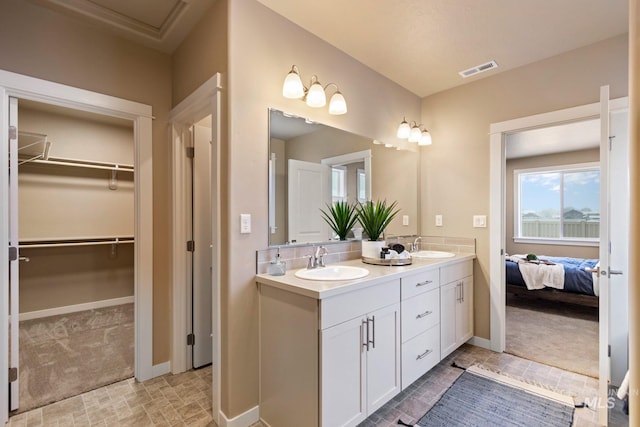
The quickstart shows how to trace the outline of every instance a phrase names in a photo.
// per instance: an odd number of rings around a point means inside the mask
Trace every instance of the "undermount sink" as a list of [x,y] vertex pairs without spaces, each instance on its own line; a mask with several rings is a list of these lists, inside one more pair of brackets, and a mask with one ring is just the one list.
[[321,267],[313,269],[302,269],[295,272],[295,276],[303,279],[321,281],[333,281],[352,280],[366,277],[370,272],[365,268],[353,266],[339,266],[333,266]]
[[427,250],[424,250],[412,253],[411,252],[411,256],[415,258],[428,258],[433,259],[454,257],[455,253],[440,251]]

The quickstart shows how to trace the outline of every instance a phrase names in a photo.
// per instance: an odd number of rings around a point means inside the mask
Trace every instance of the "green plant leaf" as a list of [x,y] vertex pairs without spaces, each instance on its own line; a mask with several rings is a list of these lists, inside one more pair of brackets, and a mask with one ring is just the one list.
[[328,212],[322,209],[320,209],[324,220],[339,237],[340,240],[346,240],[346,236],[356,223],[357,217],[356,207],[345,201],[338,201],[331,205],[327,204],[327,208]]
[[361,203],[356,207],[358,220],[371,241],[376,241],[382,236],[386,228],[400,210],[396,209],[397,201],[395,201],[388,206],[386,200],[374,202],[372,201]]

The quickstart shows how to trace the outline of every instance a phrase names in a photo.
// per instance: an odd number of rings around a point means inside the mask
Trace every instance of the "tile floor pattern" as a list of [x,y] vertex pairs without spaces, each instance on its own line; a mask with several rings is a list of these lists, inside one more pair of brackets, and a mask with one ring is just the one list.
[[[12,417],[8,427],[55,426],[214,426],[211,415],[211,367],[176,375],[169,374],[141,383],[130,379]],[[596,396],[598,383],[596,379],[527,360],[504,353],[497,353],[477,347],[465,344],[363,422],[359,427],[382,426],[387,427],[396,426],[399,418],[408,423],[413,423],[427,411],[462,373],[460,369],[450,366],[454,360],[460,366],[480,365],[516,378],[543,385],[573,396],[576,403],[582,402],[585,397]],[[597,411],[587,408],[576,409],[574,426],[579,427],[597,426]],[[252,427],[263,426],[260,422]]]

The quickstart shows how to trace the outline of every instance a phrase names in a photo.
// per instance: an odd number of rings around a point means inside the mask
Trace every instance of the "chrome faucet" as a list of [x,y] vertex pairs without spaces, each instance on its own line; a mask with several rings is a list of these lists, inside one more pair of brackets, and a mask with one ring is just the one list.
[[323,246],[318,246],[313,255],[307,255],[308,259],[307,269],[313,269],[321,267],[325,267],[324,256],[328,254],[327,249]]
[[418,236],[414,241],[412,245],[412,249],[411,252],[415,252],[419,251],[420,245],[419,247],[420,242],[421,244],[422,238],[421,236]]

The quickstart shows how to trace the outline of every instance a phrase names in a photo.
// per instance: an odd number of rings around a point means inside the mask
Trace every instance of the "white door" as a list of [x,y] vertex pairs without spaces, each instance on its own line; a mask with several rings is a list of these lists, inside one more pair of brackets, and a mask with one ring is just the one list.
[[320,335],[321,353],[321,371],[320,375],[321,393],[321,416],[320,425],[324,427],[351,426],[356,425],[366,418],[365,388],[366,382],[366,320],[362,318],[357,318],[323,330]]
[[[610,256],[611,274],[609,278],[610,290],[609,319],[609,344],[611,348],[611,384],[619,387],[628,368],[628,333],[629,329],[628,314],[628,264],[629,198],[629,116],[628,109],[620,111],[612,111],[610,115],[610,129],[612,137],[609,158],[610,166],[609,170],[610,228],[611,249]],[[612,274],[619,271],[624,273],[620,275]]]
[[320,209],[327,210],[327,204],[331,204],[331,175],[329,166],[320,164],[289,159],[288,171],[288,238],[291,243],[317,242],[329,240],[329,229],[321,214]]
[[[615,144],[615,137],[610,144],[611,130],[611,117],[609,109],[609,86],[602,86],[600,94],[600,119],[601,127],[600,150],[600,241],[599,252],[600,264],[598,273],[599,299],[599,424],[606,426],[608,422],[608,409],[609,385],[611,381],[611,360],[609,354],[609,346],[612,342],[610,335],[610,326],[618,326],[612,324],[612,302],[626,306],[626,302],[619,301],[623,296],[620,291],[624,291],[623,265],[617,265],[616,262],[625,262],[628,249],[628,240],[624,237],[621,242],[613,239],[626,231],[624,223],[618,224],[617,221],[624,220],[624,214],[618,210],[625,210],[625,202],[620,202],[619,197],[613,197],[613,192],[618,193],[619,189],[612,185],[622,185],[622,193],[629,184],[625,182],[624,171],[620,177],[620,171],[614,171],[613,165],[617,168],[625,161],[617,159],[621,154],[617,148],[615,153],[610,150]],[[620,123],[620,117],[616,115],[616,129]],[[621,288],[612,293],[613,285]],[[616,306],[614,311],[627,310]],[[616,333],[616,343],[620,341]],[[620,352],[620,348],[616,348],[616,352]],[[614,158],[616,163],[611,163]]]
[[193,238],[194,243],[192,289],[192,333],[194,334],[192,352],[192,367],[197,368],[210,364],[212,360],[212,296],[211,201],[211,143],[211,129],[194,124],[193,129],[194,156],[193,161]]
[[10,373],[10,394],[9,404],[10,410],[16,410],[19,406],[19,291],[19,259],[18,250],[19,246],[18,229],[18,136],[18,99],[9,97],[9,226],[9,234],[10,258],[9,265],[10,301],[9,305],[10,345],[9,365]]
[[459,292],[458,296],[459,300],[456,306],[456,347],[465,342],[473,336],[473,276],[468,276],[461,281],[458,291]]
[[400,361],[400,305],[398,303],[373,312],[367,316],[369,324],[370,349],[366,352],[367,380],[367,414],[371,414],[401,391]]

